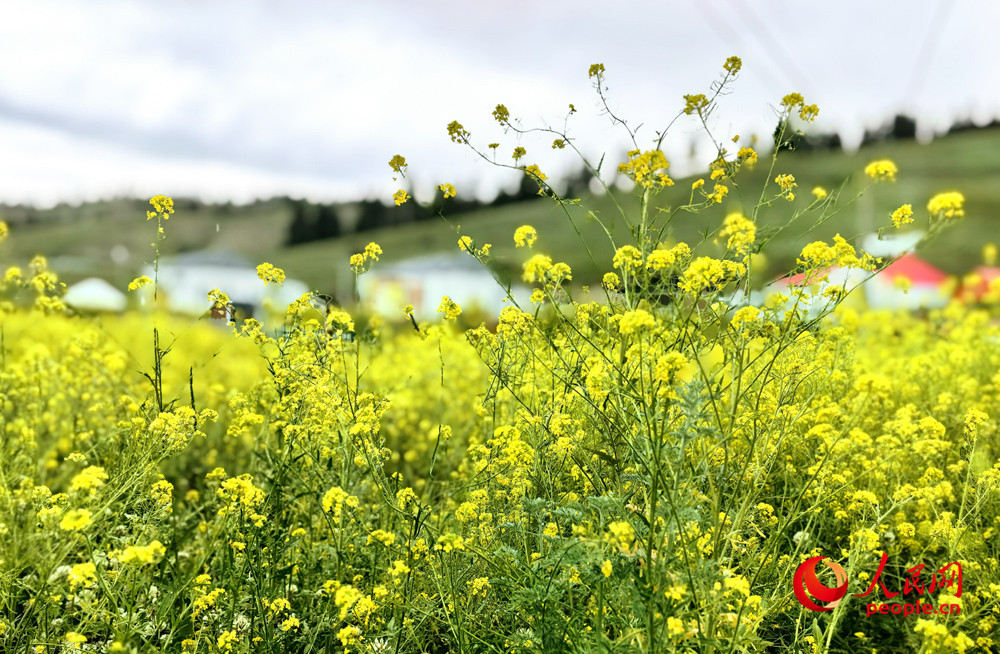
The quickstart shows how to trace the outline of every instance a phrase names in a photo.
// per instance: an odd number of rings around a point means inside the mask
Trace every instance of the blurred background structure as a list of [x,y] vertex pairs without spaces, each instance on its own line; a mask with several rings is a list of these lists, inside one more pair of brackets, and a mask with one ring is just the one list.
[[[499,141],[496,158],[507,165],[514,146],[522,146],[559,188],[611,217],[612,205],[587,178],[572,151],[503,131],[489,114],[502,101],[525,127],[565,125],[581,152],[595,162],[605,155],[605,182],[625,189],[614,168],[632,144],[601,110],[586,69],[598,60],[606,65],[609,102],[650,140],[684,108],[683,94],[707,92],[728,55],[743,57],[743,71],[708,123],[717,142],[756,143],[764,164],[781,96],[796,90],[821,111],[779,166],[797,177],[803,203],[814,185],[838,191],[845,200],[867,186],[860,170],[872,159],[890,157],[900,166],[899,182],[874,188],[821,227],[809,240],[840,234],[853,240],[888,223],[888,212],[907,202],[918,212],[939,191],[957,189],[967,196],[966,220],[917,254],[953,282],[985,262],[981,248],[1000,227],[1000,42],[995,36],[1000,5],[985,0],[794,3],[787,0],[635,2],[627,13],[603,2],[506,3],[503,8],[460,2],[181,1],[172,3],[51,0],[0,2],[0,145],[0,217],[11,225],[11,237],[0,245],[0,264],[21,264],[40,251],[68,283],[95,277],[120,290],[151,261],[151,226],[144,221],[145,199],[160,193],[177,198],[177,212],[167,226],[166,253],[224,251],[253,264],[269,260],[309,287],[345,299],[355,291],[347,258],[371,240],[383,245],[385,273],[406,286],[448,271],[428,272],[426,261],[389,266],[417,256],[456,252],[457,231],[494,246],[494,273],[515,282],[524,254],[512,248],[511,233],[521,223],[537,226],[542,250],[573,266],[575,284],[594,283],[608,266],[610,247],[587,254],[565,216],[517,171],[495,167],[447,139],[446,124],[459,119],[480,148]],[[678,184],[662,204],[679,203],[713,158],[715,145],[694,119],[684,116],[672,125],[663,146]],[[788,270],[807,235],[797,232],[777,238],[765,269],[770,277]],[[738,188],[721,207],[679,227],[671,237],[688,240],[744,205]],[[763,164],[740,183],[751,205],[767,170]],[[398,152],[410,162],[407,178],[394,180],[387,161]],[[494,303],[487,278],[457,274],[454,283],[483,279],[482,307]],[[795,207],[774,207],[764,224],[784,221]],[[434,188],[441,183],[455,184],[459,196],[446,200]],[[402,187],[415,199],[394,207],[390,195]],[[580,229],[593,237],[599,229],[579,212]],[[437,295],[438,283],[427,281],[422,292]],[[373,303],[387,310],[387,292]]]

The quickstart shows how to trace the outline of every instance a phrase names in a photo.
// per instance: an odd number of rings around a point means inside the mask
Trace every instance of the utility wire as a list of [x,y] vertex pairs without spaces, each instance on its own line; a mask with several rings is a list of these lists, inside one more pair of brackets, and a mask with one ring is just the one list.
[[932,19],[922,47],[918,51],[918,56],[915,61],[914,68],[904,92],[903,102],[914,102],[916,97],[927,78],[928,73],[943,36],[953,6],[958,3],[958,0],[941,0]]
[[[757,43],[778,66],[797,89],[809,96],[811,89],[809,85],[809,76],[798,65],[795,59],[781,46],[781,40],[773,36],[764,22],[758,19],[745,0],[729,0],[729,4],[738,12],[750,28],[748,31]],[[774,56],[769,48],[773,48],[779,56]],[[789,71],[799,78],[794,80]]]
[[[697,7],[710,27],[727,43],[736,43],[741,48],[749,50],[740,31],[732,28],[720,12],[716,10],[711,0],[696,0],[693,4]],[[781,87],[783,83],[771,74],[772,70],[777,70],[779,76],[787,74],[771,60],[770,54],[765,49],[766,60],[766,68],[759,69],[763,77],[767,78],[767,83],[777,88]]]

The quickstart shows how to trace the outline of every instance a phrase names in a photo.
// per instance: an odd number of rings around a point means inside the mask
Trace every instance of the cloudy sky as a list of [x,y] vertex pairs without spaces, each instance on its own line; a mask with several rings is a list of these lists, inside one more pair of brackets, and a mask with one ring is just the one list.
[[[1000,38],[1000,4],[991,0],[845,0],[817,3],[753,0],[483,2],[428,0],[422,2],[255,0],[105,1],[101,0],[0,0],[0,202],[56,203],[122,195],[191,195],[242,202],[279,193],[328,200],[377,195],[386,199],[398,187],[386,162],[398,152],[410,161],[409,182],[422,193],[443,181],[484,196],[516,180],[510,171],[497,170],[448,140],[445,125],[458,118],[480,145],[501,141],[500,160],[519,144],[529,149],[528,161],[556,173],[573,163],[569,151],[551,151],[550,142],[506,136],[489,115],[499,101],[527,126],[562,126],[570,101],[579,109],[567,126],[586,154],[619,156],[627,143],[600,113],[586,71],[594,61],[606,64],[611,105],[650,138],[678,113],[685,93],[706,92],[729,54],[741,55],[745,68],[711,121],[717,137],[771,132],[775,105],[786,92],[798,91],[821,108],[815,129],[839,131],[849,143],[899,110],[917,114],[925,133],[964,116],[981,122],[1000,115]],[[691,119],[673,124],[665,148],[677,175],[706,163],[702,141]]]

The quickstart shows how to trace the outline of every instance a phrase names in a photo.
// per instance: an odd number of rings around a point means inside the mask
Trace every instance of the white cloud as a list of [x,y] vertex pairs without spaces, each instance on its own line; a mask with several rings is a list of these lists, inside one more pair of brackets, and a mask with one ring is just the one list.
[[[457,117],[484,144],[502,136],[488,113],[500,101],[529,124],[559,123],[569,101],[581,111],[572,120],[574,133],[592,141],[587,153],[617,155],[627,144],[597,113],[585,69],[596,60],[607,65],[613,106],[645,125],[644,135],[667,123],[681,106],[683,93],[704,91],[730,53],[744,56],[744,73],[712,121],[720,139],[737,132],[769,134],[775,118],[768,104],[795,89],[822,107],[817,127],[859,133],[897,110],[911,110],[940,128],[961,112],[985,118],[1000,111],[1000,78],[990,63],[1000,56],[1000,46],[989,30],[1000,21],[1000,8],[990,3],[955,3],[945,10],[901,1],[880,3],[851,0],[822,7],[774,0],[750,4],[737,0],[631,3],[628,10],[606,3],[512,1],[501,5],[454,2],[280,2],[220,0],[206,2],[0,1],[0,105],[0,133],[5,155],[0,162],[0,201],[50,202],[121,193],[168,192],[240,199],[283,192],[321,197],[350,197],[378,193],[387,198],[394,187],[386,161],[396,151],[408,156],[416,184],[432,186],[444,180],[485,191],[515,174],[491,169],[447,140],[443,126]],[[667,146],[678,173],[684,169],[696,126],[682,119],[675,127]],[[557,171],[569,157],[551,151],[545,142],[526,141],[530,160]],[[516,141],[507,136],[500,156],[505,162]]]

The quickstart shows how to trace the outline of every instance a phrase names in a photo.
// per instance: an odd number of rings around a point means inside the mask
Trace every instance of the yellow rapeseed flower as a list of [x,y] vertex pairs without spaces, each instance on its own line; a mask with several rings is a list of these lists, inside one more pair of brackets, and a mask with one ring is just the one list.
[[713,192],[706,196],[714,203],[721,203],[725,197],[728,193],[728,187],[720,184],[716,184],[713,188]]
[[267,262],[265,262],[257,266],[257,276],[264,282],[266,287],[270,282],[281,284],[285,278],[285,274],[283,270],[274,266]]
[[348,651],[347,648],[357,643],[362,635],[361,629],[352,625],[348,625],[339,630],[337,636],[341,643],[345,647],[345,651]]
[[688,258],[691,254],[689,246],[685,242],[680,242],[671,248],[667,249],[660,247],[648,255],[646,266],[652,270],[661,270],[679,264]]
[[613,267],[622,270],[628,270],[642,266],[642,256],[640,251],[633,246],[628,245],[622,247],[617,250],[613,258]]
[[174,203],[171,198],[161,195],[156,195],[148,201],[153,207],[155,211],[147,211],[147,220],[158,216],[165,220],[169,218],[169,215],[174,213]]
[[96,582],[96,565],[92,562],[86,562],[71,566],[68,577],[71,590],[81,586],[87,586],[92,583]]
[[491,587],[488,577],[479,577],[467,582],[467,584],[470,588],[472,595],[480,595],[485,597],[489,588]]
[[70,489],[73,491],[88,491],[92,492],[103,486],[108,479],[108,475],[103,467],[95,466],[89,466],[74,476],[70,483]]
[[996,263],[998,255],[998,249],[996,243],[988,242],[982,248],[982,257],[984,265],[988,266],[992,266]]
[[545,280],[545,274],[553,267],[552,258],[546,255],[536,254],[523,264],[522,280],[529,283],[534,282],[541,282]]
[[684,94],[685,106],[683,110],[685,114],[690,115],[693,113],[701,114],[708,105],[709,101],[704,94]]
[[67,531],[78,531],[83,529],[90,525],[92,516],[92,512],[86,509],[74,509],[65,513],[59,524],[60,529]]
[[761,312],[759,308],[751,306],[747,306],[736,311],[730,323],[730,327],[737,332],[743,329],[746,325],[755,321],[759,318]]
[[898,169],[895,163],[888,159],[871,161],[864,169],[865,174],[873,180],[877,182],[882,181],[895,181]]
[[383,252],[381,248],[377,243],[373,242],[369,242],[366,246],[364,251],[364,255],[367,261],[368,260],[378,261],[380,256]]
[[898,228],[905,224],[914,222],[912,218],[913,212],[911,204],[904,204],[891,213],[891,219],[895,227]]
[[619,173],[624,174],[641,187],[649,189],[666,187],[674,184],[665,171],[670,166],[662,150],[653,150],[642,152],[638,150],[632,150],[627,153],[628,160],[618,165]]
[[398,173],[403,176],[405,176],[405,170],[408,166],[405,159],[402,155],[395,154],[388,163],[394,172]]
[[803,104],[804,104],[804,97],[799,93],[794,93],[794,92],[784,96],[781,102],[781,106],[787,109],[792,109]]
[[407,202],[411,197],[405,190],[401,189],[396,191],[393,195],[394,202],[397,207]]
[[71,631],[64,634],[64,641],[71,646],[71,649],[80,649],[78,646],[88,641],[87,637],[77,632]]
[[207,300],[213,303],[213,307],[219,307],[223,308],[228,307],[231,303],[229,296],[225,293],[218,289],[212,289],[207,295]]
[[221,633],[217,640],[217,648],[222,651],[228,652],[232,651],[234,644],[239,642],[239,637],[234,630],[228,630]]
[[369,261],[378,261],[383,252],[380,246],[374,242],[370,242],[365,248],[363,252],[351,255],[349,262],[351,268],[358,274],[363,272],[367,269]]
[[648,312],[641,309],[625,312],[621,317],[619,323],[619,330],[621,334],[626,335],[631,334],[643,329],[653,329],[656,324],[654,317]]
[[470,134],[458,121],[453,121],[447,125],[448,134],[452,141],[458,143],[467,143],[470,136]]
[[819,110],[818,106],[814,104],[807,105],[802,95],[798,93],[790,93],[783,97],[780,105],[790,114],[797,106],[799,109],[799,117],[806,122],[812,122],[818,114]]
[[707,290],[718,290],[718,286],[729,277],[742,274],[746,271],[744,266],[735,262],[719,260],[709,257],[700,257],[692,261],[681,277],[678,287],[692,294],[697,295]]
[[148,544],[143,546],[131,545],[127,546],[119,557],[120,563],[125,564],[145,565],[157,563],[162,559],[165,554],[166,550],[160,541],[154,540]]
[[502,125],[508,122],[510,116],[509,111],[504,104],[497,104],[492,114],[495,120]]
[[684,634],[686,629],[682,620],[673,616],[669,616],[667,619],[667,625],[668,633],[670,636],[675,638]]
[[932,197],[927,206],[927,208],[932,217],[952,219],[964,216],[964,209],[963,207],[965,199],[963,194],[957,191],[946,192],[940,193]]
[[739,212],[735,212],[727,215],[718,236],[728,239],[726,248],[739,256],[745,255],[756,238],[756,226],[754,222]]
[[437,311],[439,313],[443,313],[446,320],[455,320],[462,312],[461,307],[448,296],[443,296]]
[[790,174],[779,174],[774,181],[778,184],[781,195],[791,202],[795,196],[793,190],[797,185],[794,176]]
[[522,225],[515,230],[514,237],[515,247],[532,247],[538,237],[537,231],[531,225]]
[[752,166],[758,162],[758,154],[752,147],[741,147],[737,154],[737,158],[743,161],[743,162]]
[[616,521],[608,524],[608,531],[611,542],[624,551],[630,547],[635,539],[635,531],[631,524],[626,521]]

